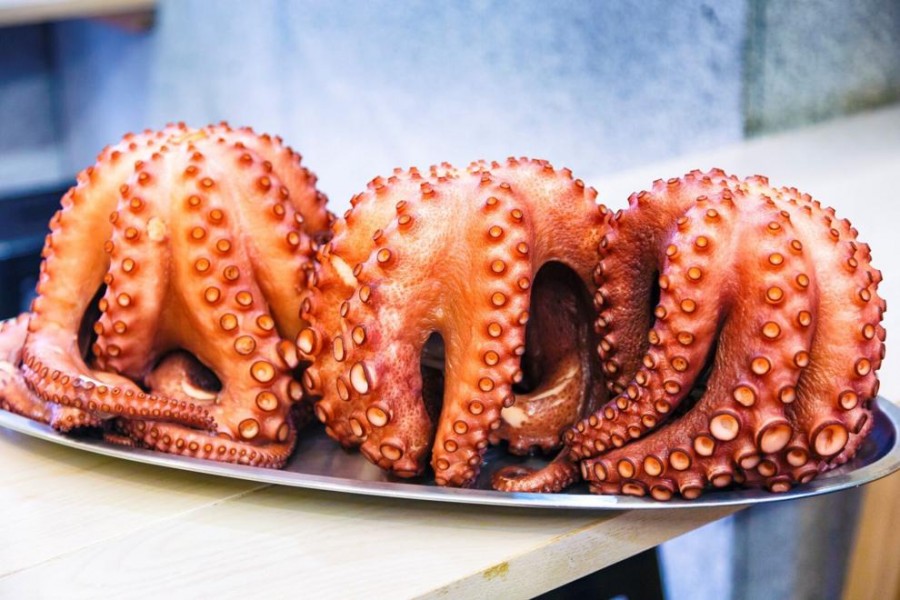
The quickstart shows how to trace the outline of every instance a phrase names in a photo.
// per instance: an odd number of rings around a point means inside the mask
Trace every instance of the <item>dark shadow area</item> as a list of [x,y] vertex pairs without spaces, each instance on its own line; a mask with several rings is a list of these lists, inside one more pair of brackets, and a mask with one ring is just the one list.
[[650,549],[556,589],[536,597],[536,600],[609,600],[614,598],[632,600],[664,600],[656,548]]
[[40,255],[48,230],[48,222],[59,206],[60,199],[66,190],[54,189],[0,198],[0,272],[0,319],[8,318],[27,310],[33,297],[41,260]]
[[445,343],[440,333],[434,332],[430,336],[423,347],[421,356],[420,369],[422,381],[422,395],[426,411],[432,423],[437,425],[442,409],[444,388],[445,356]]

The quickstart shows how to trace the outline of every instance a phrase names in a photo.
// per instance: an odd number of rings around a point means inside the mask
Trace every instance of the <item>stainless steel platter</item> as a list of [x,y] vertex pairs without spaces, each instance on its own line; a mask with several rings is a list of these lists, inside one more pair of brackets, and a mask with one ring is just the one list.
[[589,494],[584,483],[557,494],[534,494],[497,492],[490,489],[490,475],[498,468],[512,464],[540,466],[546,462],[539,458],[522,458],[510,456],[499,448],[492,448],[487,453],[482,474],[475,489],[451,489],[436,486],[430,474],[414,480],[399,480],[384,473],[358,453],[345,451],[316,427],[303,430],[298,449],[284,470],[275,470],[233,465],[111,445],[100,440],[61,434],[44,425],[0,409],[0,426],[37,438],[77,449],[122,459],[169,468],[271,484],[337,492],[426,501],[533,508],[612,510],[651,509],[675,509],[763,503],[815,496],[855,487],[874,481],[900,469],[900,408],[883,398],[878,398],[873,430],[854,459],[836,470],[824,474],[810,483],[797,486],[787,493],[776,494],[754,489],[738,489],[710,492],[693,501],[677,499],[662,503],[645,498]]

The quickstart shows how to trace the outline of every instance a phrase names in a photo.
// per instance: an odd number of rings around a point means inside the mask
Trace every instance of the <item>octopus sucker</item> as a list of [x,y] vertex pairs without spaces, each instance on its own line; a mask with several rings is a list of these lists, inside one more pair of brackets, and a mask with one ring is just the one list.
[[[597,330],[603,335],[599,348],[610,388],[619,394],[565,433],[565,447],[547,468],[532,472],[506,470],[495,474],[494,487],[522,491],[559,490],[570,484],[573,465],[594,492],[642,495],[665,501],[677,494],[692,500],[709,489],[734,485],[761,486],[780,493],[848,460],[871,425],[870,402],[877,392],[875,371],[883,356],[883,337],[879,323],[886,306],[876,293],[881,274],[871,267],[869,247],[857,242],[855,229],[809,197],[789,188],[774,189],[760,176],[741,181],[716,170],[655,183],[651,191],[633,195],[628,209],[615,215],[605,244],[600,245]],[[696,286],[708,280],[715,283],[698,295]],[[702,312],[706,303],[715,305],[710,315]],[[626,273],[634,276],[635,286],[627,286]],[[658,301],[651,281],[658,281]]]
[[117,430],[128,439],[136,442],[145,447],[160,451],[196,458],[215,460],[268,468],[281,468],[293,452],[296,433],[290,420],[281,424],[276,440],[261,446],[250,445],[242,441],[207,433],[175,424],[143,420],[117,422]]
[[[234,462],[278,467],[286,459],[295,440],[294,407],[303,397],[292,378],[297,364],[292,341],[305,324],[296,308],[296,296],[307,284],[317,240],[325,240],[332,217],[324,210],[325,196],[315,189],[315,178],[279,139],[222,124],[193,130],[180,123],[160,131],[126,136],[122,142],[105,150],[63,199],[44,249],[40,281],[18,363],[34,402],[46,405],[54,427],[71,428],[52,420],[60,407],[79,417],[78,426],[101,426],[116,442],[127,436],[135,443],[171,452]],[[215,453],[191,452],[184,444],[164,443],[164,439],[200,442],[205,436],[232,440]],[[147,422],[166,434],[156,440],[144,431]],[[99,291],[99,318],[92,318],[92,301]]]
[[[319,398],[316,413],[326,424],[326,431],[347,446],[357,446],[372,461],[400,476],[421,475],[429,458],[439,485],[467,486],[474,482],[490,439],[515,439],[521,420],[503,421],[502,410],[527,404],[529,394],[539,403],[554,404],[552,419],[534,418],[517,442],[520,448],[544,445],[552,447],[561,430],[596,402],[592,353],[586,343],[581,358],[560,350],[548,361],[545,376],[531,391],[517,394],[513,386],[523,379],[527,324],[534,318],[552,330],[554,301],[573,304],[571,299],[532,300],[532,287],[543,266],[554,262],[565,267],[590,299],[595,248],[608,213],[594,203],[596,193],[576,183],[566,171],[556,171],[544,161],[512,159],[503,164],[476,162],[463,172],[443,164],[424,176],[416,169],[373,180],[366,192],[353,198],[351,211],[335,223],[332,242],[320,250],[316,284],[304,300],[312,326],[298,336],[298,351],[312,359],[306,388]],[[427,340],[436,333],[443,340],[445,369],[440,414],[434,419],[423,396],[422,356]],[[583,308],[571,305],[561,312],[571,318]],[[350,343],[359,327],[366,331],[361,343]],[[589,326],[569,328],[587,339]],[[533,350],[526,363],[540,360]]]

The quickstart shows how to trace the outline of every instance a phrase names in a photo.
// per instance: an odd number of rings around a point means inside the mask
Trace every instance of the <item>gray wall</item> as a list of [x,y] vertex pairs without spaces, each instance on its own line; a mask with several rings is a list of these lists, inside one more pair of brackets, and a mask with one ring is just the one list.
[[371,177],[399,166],[523,154],[546,157],[586,178],[700,148],[715,148],[755,133],[790,127],[895,100],[900,94],[900,4],[890,0],[778,2],[773,0],[572,2],[475,0],[447,3],[352,0],[343,3],[340,16],[331,2],[264,0],[250,4],[233,0],[161,0],[156,26],[148,32],[129,32],[104,22],[74,21],[42,26],[0,29],[0,193],[28,184],[67,181],[105,145],[127,131],[182,120],[197,124],[224,119],[279,133],[304,154],[339,210]]
[[754,134],[784,129],[874,107],[900,99],[900,3],[895,0],[806,0],[799,2],[772,0],[757,0],[751,3],[748,15],[748,44],[745,59],[745,119],[748,132]]
[[279,133],[305,155],[334,202],[341,205],[370,179],[399,165],[425,165],[446,160],[464,164],[473,159],[525,154],[549,158],[587,177],[701,147],[720,145],[742,137],[741,85],[746,9],[740,1],[712,9],[697,0],[682,2],[675,9],[666,2],[569,3],[471,1],[454,3],[363,1],[346,2],[339,16],[329,2],[257,2],[250,11],[247,3],[182,0],[161,3],[157,26],[149,33],[126,33],[104,23],[74,22],[56,24],[46,38],[45,67],[31,67],[56,86],[53,106],[23,103],[9,115],[57,122],[58,153],[67,174],[89,164],[99,149],[129,129],[156,127],[170,120],[204,123],[223,119]]
[[[160,85],[168,97],[154,106],[154,119],[166,118],[176,106],[190,119],[226,118],[281,132],[307,156],[335,201],[346,199],[372,177],[401,165],[449,162],[465,164],[474,159],[526,154],[547,157],[582,174],[604,172],[681,152],[693,146],[721,144],[741,137],[740,65],[745,16],[741,3],[713,11],[693,0],[674,8],[663,2],[592,3],[588,2],[352,2],[339,17],[328,3],[268,3],[251,18],[237,10],[204,17],[200,3],[188,3],[163,15],[160,34],[181,29],[183,20],[209,22],[195,31],[191,43],[166,43],[158,50]],[[220,36],[242,40],[218,56],[203,55]],[[194,85],[190,73],[204,72],[204,87]]]

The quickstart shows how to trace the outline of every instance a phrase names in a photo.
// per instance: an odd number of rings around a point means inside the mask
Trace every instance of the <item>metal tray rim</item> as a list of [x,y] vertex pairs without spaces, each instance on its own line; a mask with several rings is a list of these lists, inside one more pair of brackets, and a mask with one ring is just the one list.
[[[555,494],[498,492],[493,490],[446,488],[418,483],[387,481],[368,481],[350,478],[236,465],[161,453],[149,450],[117,446],[97,440],[74,437],[62,434],[45,425],[0,409],[0,427],[53,443],[110,457],[167,468],[275,485],[322,491],[423,501],[432,501],[501,507],[597,510],[674,509],[734,506],[775,502],[821,495],[861,486],[900,470],[900,407],[879,396],[874,410],[875,430],[889,438],[888,450],[872,462],[854,469],[840,468],[824,474],[807,484],[799,485],[784,493],[776,494],[756,489],[738,489],[708,493],[695,500],[674,499],[668,502],[658,502],[647,498],[579,493],[559,493]],[[333,444],[336,451],[344,452],[338,445]]]

